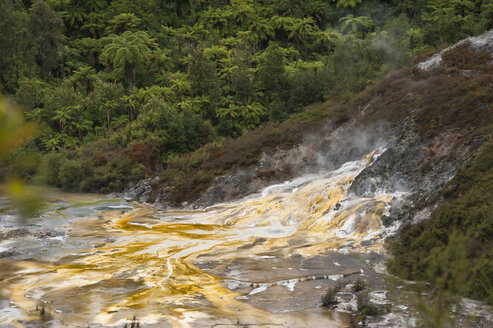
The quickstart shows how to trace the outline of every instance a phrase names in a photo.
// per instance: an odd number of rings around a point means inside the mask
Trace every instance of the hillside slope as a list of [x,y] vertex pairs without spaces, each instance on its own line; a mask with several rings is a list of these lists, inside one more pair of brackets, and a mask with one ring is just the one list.
[[[386,226],[396,222],[403,228],[392,244],[395,257],[390,263],[390,270],[407,279],[429,280],[463,295],[490,300],[493,288],[492,231],[492,192],[493,72],[491,52],[493,33],[489,32],[479,38],[467,40],[443,52],[440,63],[427,69],[413,63],[404,69],[388,76],[349,103],[334,104],[330,102],[312,107],[311,112],[317,114],[300,122],[289,121],[279,126],[268,125],[236,140],[217,151],[206,148],[180,158],[174,166],[169,167],[163,179],[147,179],[128,190],[126,195],[164,207],[180,205],[197,208],[225,201],[232,201],[258,191],[270,184],[312,172],[336,168],[344,162],[356,159],[378,147],[385,147],[386,151],[369,167],[356,177],[350,191],[360,196],[374,197],[383,192],[403,193],[403,199],[391,201],[389,212],[384,218]],[[455,256],[457,248],[464,248],[465,252]],[[333,124],[320,123],[333,118]]]
[[[408,173],[412,168],[428,181],[428,189],[439,189],[433,175],[442,176],[444,180],[438,184],[443,185],[454,176],[458,166],[466,163],[491,132],[492,114],[490,108],[492,79],[489,53],[461,46],[446,52],[443,65],[431,71],[422,70],[413,63],[401,70],[389,75],[350,102],[344,103],[328,102],[311,106],[303,113],[281,124],[268,124],[220,147],[211,144],[169,162],[168,167],[161,179],[148,180],[132,190],[133,195],[152,202],[157,191],[162,192],[159,200],[178,205],[183,201],[192,202],[203,206],[222,201],[230,201],[257,191],[260,187],[308,172],[337,166],[348,160],[356,158],[376,145],[386,144],[391,148],[385,157],[406,156],[408,168],[393,166],[391,172],[386,172],[392,179],[380,178],[384,184],[380,187],[388,188],[402,180],[402,184],[417,190],[417,181]],[[232,189],[230,193],[215,194],[214,190],[225,187]],[[354,191],[362,193],[362,182],[356,182],[353,187]],[[364,172],[359,179],[370,173],[374,176],[376,172]],[[375,171],[379,167],[377,162],[371,169]],[[491,40],[491,34],[484,34]]]
[[[476,0],[467,1],[421,0],[404,2],[396,0],[332,0],[284,1],[218,0],[187,1],[121,0],[68,1],[46,0],[27,1],[14,0],[0,2],[0,92],[15,100],[27,120],[42,125],[39,135],[0,166],[0,179],[14,176],[29,179],[36,178],[43,183],[73,191],[104,192],[122,191],[130,183],[159,174],[173,188],[167,200],[178,204],[201,195],[214,179],[236,167],[254,164],[263,151],[283,145],[287,148],[300,142],[307,130],[314,132],[330,119],[334,128],[352,117],[356,102],[342,103],[378,81],[390,71],[402,68],[414,57],[456,42],[469,35],[477,35],[492,28],[493,7],[488,1]],[[261,179],[281,180],[290,176],[289,171],[276,178],[275,169],[266,169]],[[228,197],[239,197],[242,191],[232,191]],[[328,99],[333,100],[330,104],[312,105]]]

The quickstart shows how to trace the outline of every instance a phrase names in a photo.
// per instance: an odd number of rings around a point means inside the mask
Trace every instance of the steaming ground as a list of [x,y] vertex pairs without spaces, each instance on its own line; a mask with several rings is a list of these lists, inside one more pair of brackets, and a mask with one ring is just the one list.
[[[383,189],[364,196],[348,193],[356,177],[372,167],[388,152],[385,148],[378,148],[356,160],[344,163],[335,169],[321,173],[313,173],[266,188],[262,192],[232,203],[224,203],[198,210],[188,209],[159,210],[144,204],[94,195],[54,195],[46,212],[36,221],[24,227],[18,225],[5,202],[0,221],[5,232],[0,263],[0,322],[6,323],[1,327],[73,327],[88,326],[121,327],[136,315],[142,327],[231,327],[246,326],[281,327],[345,327],[356,310],[356,296],[349,285],[360,276],[371,285],[370,299],[379,306],[392,312],[369,318],[368,322],[371,327],[409,327],[415,323],[406,290],[415,291],[415,285],[398,280],[390,280],[382,268],[385,257],[384,238],[397,230],[400,221],[384,227],[381,218],[389,214],[390,204],[406,196],[403,192],[390,193]],[[321,308],[320,300],[327,288],[340,283],[344,288],[337,294],[338,304],[332,309]]]
[[[288,327],[341,326],[348,320],[349,307],[343,304],[339,312],[320,309],[320,297],[328,286],[363,274],[378,278],[371,267],[372,261],[381,261],[382,241],[388,230],[381,225],[380,218],[393,195],[383,195],[373,198],[347,197],[347,191],[355,175],[375,160],[383,149],[379,149],[357,161],[346,163],[337,169],[323,174],[307,176],[266,189],[262,193],[239,202],[221,204],[201,210],[177,210],[161,211],[136,203],[77,195],[53,200],[50,209],[22,235],[2,241],[3,253],[1,279],[3,304],[10,304],[1,313],[3,322],[20,327],[30,326],[41,327],[46,321],[55,326],[74,327],[87,324],[110,326],[122,325],[135,314],[145,326],[201,327],[216,324],[257,324]],[[7,215],[1,223],[12,232],[15,228]],[[58,227],[55,234],[40,235],[41,231]],[[39,314],[42,307],[46,309],[45,316]]]

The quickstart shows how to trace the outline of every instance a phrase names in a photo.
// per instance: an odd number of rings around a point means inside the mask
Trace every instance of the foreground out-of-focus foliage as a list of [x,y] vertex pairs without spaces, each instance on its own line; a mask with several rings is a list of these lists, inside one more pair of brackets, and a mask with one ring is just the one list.
[[37,134],[37,127],[32,123],[25,123],[21,112],[15,109],[13,105],[4,98],[0,97],[0,161],[4,161],[15,151]]
[[[42,134],[12,156],[9,167],[0,174],[34,177],[58,186],[89,191],[121,190],[128,183],[164,170],[179,154],[191,152],[208,143],[219,145],[231,144],[230,138],[237,138],[266,123],[275,124],[303,111],[307,105],[329,99],[347,100],[391,70],[403,66],[411,57],[491,28],[493,8],[490,2],[475,0],[462,1],[422,0],[413,1],[375,0],[328,1],[216,0],[189,1],[109,0],[76,1],[72,0],[8,0],[0,2],[0,90],[11,95],[24,110],[25,117],[46,127]],[[208,183],[212,177],[209,172],[198,184]],[[27,154],[36,160],[27,161],[23,159]]]
[[[30,139],[34,138],[38,130],[34,123],[25,123],[21,113],[9,102],[4,98],[0,97],[0,167],[4,165],[14,151],[19,148]],[[41,200],[38,189],[33,187],[26,187],[18,176],[8,176],[2,189],[10,199],[22,217],[27,217],[33,215],[41,207]],[[30,159],[24,158],[23,161],[18,160],[19,164]]]

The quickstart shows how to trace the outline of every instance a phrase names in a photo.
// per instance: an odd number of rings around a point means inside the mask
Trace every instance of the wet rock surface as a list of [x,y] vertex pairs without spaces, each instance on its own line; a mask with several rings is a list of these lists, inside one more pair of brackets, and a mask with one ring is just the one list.
[[[346,191],[356,175],[384,155],[381,149],[354,161],[346,163],[332,172],[305,176],[286,183],[264,189],[262,194],[234,204],[221,204],[202,210],[178,209],[162,210],[136,202],[92,196],[81,199],[66,195],[50,204],[48,211],[24,228],[15,226],[8,215],[0,216],[0,225],[11,225],[0,246],[15,252],[0,259],[0,291],[6,291],[0,298],[14,303],[0,312],[0,321],[12,322],[33,315],[34,320],[26,321],[25,326],[41,328],[44,320],[58,326],[76,327],[88,325],[106,327],[122,326],[135,314],[143,327],[165,327],[184,322],[193,327],[227,326],[318,327],[345,327],[352,317],[360,316],[357,301],[358,296],[351,286],[359,277],[368,287],[368,302],[374,303],[373,314],[365,320],[369,327],[410,327],[413,319],[412,307],[405,295],[416,291],[412,285],[405,294],[399,287],[408,282],[389,282],[384,270],[385,249],[382,245],[387,229],[382,228],[379,217],[385,210],[389,194],[383,197],[359,196],[353,193],[348,198]],[[328,289],[340,284],[346,286],[336,293],[337,302],[333,308],[322,308],[321,298]],[[488,312],[478,305],[477,309],[484,312],[476,324],[463,327],[488,327]],[[40,317],[34,310],[39,301],[46,305],[46,314]],[[353,150],[344,155],[349,159],[360,150]],[[334,165],[329,162],[319,161],[317,165]],[[18,315],[13,305],[22,310]]]
[[463,134],[459,131],[445,131],[433,138],[422,137],[415,133],[408,133],[413,130],[408,126],[410,122],[406,122],[395,129],[385,152],[376,159],[373,164],[362,171],[356,178],[349,191],[363,197],[371,197],[388,192],[405,194],[404,199],[393,199],[390,204],[389,214],[384,217],[384,223],[389,224],[397,220],[404,222],[411,220],[417,221],[427,217],[424,212],[430,213],[429,209],[435,207],[441,200],[441,195],[448,182],[454,177],[460,167],[468,163],[471,159],[473,150],[478,148],[480,143],[465,144],[460,142]]
[[328,172],[339,167],[344,163],[358,159],[375,149],[384,146],[391,130],[389,125],[385,123],[371,124],[364,125],[357,121],[353,121],[334,130],[330,125],[321,131],[308,135],[304,143],[289,149],[280,149],[276,151],[271,151],[263,154],[256,165],[245,168],[236,169],[228,174],[216,178],[213,183],[199,199],[191,202],[191,208],[197,208],[204,207],[223,202],[234,201],[251,194],[257,193],[267,186],[275,184],[300,176],[313,173]]
[[192,202],[191,207],[196,208],[206,207],[215,204],[223,202],[235,201],[248,195],[256,193],[268,186],[291,178],[302,170],[304,157],[303,154],[304,149],[301,145],[290,149],[284,149],[264,153],[259,160],[257,165],[244,168],[239,168],[228,174],[216,178],[212,184],[204,193],[200,198]]
[[144,180],[126,190],[121,196],[150,204],[158,208],[180,207],[197,209],[225,202],[232,202],[257,193],[267,187],[302,175],[333,170],[343,163],[359,158],[377,148],[385,148],[384,152],[370,165],[355,177],[349,192],[361,197],[372,197],[388,193],[400,193],[404,196],[390,200],[389,212],[382,217],[386,226],[396,221],[404,222],[421,220],[428,217],[432,210],[440,202],[442,193],[447,184],[455,175],[458,169],[470,161],[473,151],[480,146],[479,142],[466,144],[462,142],[463,131],[447,130],[432,138],[420,136],[413,128],[413,121],[412,117],[397,123],[367,123],[363,115],[334,130],[330,128],[309,136],[304,143],[288,149],[281,149],[264,153],[256,164],[249,167],[235,169],[227,174],[217,177],[209,188],[197,199],[192,199],[181,204],[171,204],[167,201],[170,190],[168,186],[160,184],[158,178]]
[[159,209],[167,209],[170,205],[168,201],[169,189],[168,185],[165,182],[164,184],[160,183],[160,178],[158,176],[142,180],[135,184],[127,186],[127,187],[123,193],[115,193],[109,196],[117,198],[121,197],[127,200],[135,200],[144,203],[150,204],[155,207]]
[[[428,218],[441,199],[444,190],[459,168],[467,163],[481,143],[475,140],[462,141],[466,131],[444,129],[432,138],[416,133],[414,114],[394,124],[367,121],[367,113],[377,110],[369,104],[360,109],[355,119],[336,129],[329,126],[322,131],[307,134],[304,144],[265,152],[255,165],[234,169],[227,174],[217,177],[209,188],[198,198],[179,204],[169,203],[171,188],[157,177],[141,181],[120,194],[128,201],[134,200],[152,205],[152,211],[141,205],[129,205],[125,200],[96,202],[90,206],[65,206],[62,201],[56,206],[56,212],[43,217],[43,225],[33,224],[25,228],[14,225],[11,214],[4,215],[0,221],[3,230],[0,234],[0,261],[31,261],[36,265],[46,260],[57,266],[78,265],[88,259],[87,265],[100,265],[102,259],[109,259],[106,266],[120,268],[119,262],[113,262],[111,254],[119,254],[118,261],[127,258],[128,269],[110,274],[111,278],[85,286],[53,290],[45,296],[54,300],[51,305],[66,314],[78,305],[62,300],[67,291],[74,297],[78,293],[122,297],[145,291],[140,280],[144,279],[160,293],[165,303],[171,298],[168,289],[185,295],[206,280],[213,291],[221,290],[221,298],[210,294],[207,302],[203,292],[169,304],[176,309],[183,307],[194,313],[229,295],[226,311],[241,312],[238,306],[244,304],[267,310],[273,315],[286,312],[302,322],[348,322],[347,317],[335,319],[331,316],[359,315],[357,302],[358,294],[353,288],[355,279],[364,279],[369,286],[367,298],[375,307],[375,314],[365,321],[371,327],[407,327],[415,325],[409,301],[402,296],[408,282],[388,282],[384,267],[385,250],[371,251],[371,246],[397,231],[402,224]],[[341,200],[327,188],[319,190],[316,198],[304,197],[284,216],[288,198],[311,183],[330,177],[323,175],[331,171],[338,172],[343,164],[366,157],[367,165],[354,171],[331,189],[350,188]],[[465,300],[457,310],[459,327],[492,327],[493,318],[481,303]],[[304,220],[309,217],[296,210],[305,209],[318,213],[313,221],[298,226],[300,231],[314,229],[313,237],[302,234],[285,241],[294,231],[285,228],[295,223],[298,213]],[[259,322],[217,317],[214,322],[195,318],[195,326],[255,326]],[[327,289],[340,283],[344,285],[336,294],[335,311],[322,309],[320,299]],[[126,307],[105,311],[117,320]],[[243,207],[229,203],[244,199],[245,203],[256,198],[264,198]],[[489,43],[481,41],[474,43],[481,50],[491,51]],[[71,231],[72,217],[80,221],[78,231]],[[236,224],[243,229],[235,235],[226,231]],[[263,223],[272,219],[281,221],[265,230]],[[464,314],[480,316],[476,322],[470,323]],[[149,248],[141,265],[140,247]],[[20,269],[3,270],[5,278]],[[317,177],[287,181],[296,177],[310,177],[310,173]],[[317,224],[328,224],[326,229],[317,230]],[[208,212],[210,228],[203,224]],[[165,312],[170,310],[161,304],[156,307]],[[127,218],[124,214],[129,210],[137,211]],[[112,219],[106,218],[104,211],[112,212]],[[412,286],[406,290],[412,294],[416,289]],[[474,76],[474,72],[464,72],[465,76]],[[322,244],[314,248],[313,239]],[[201,254],[194,248],[202,244]],[[360,239],[345,239],[354,234]],[[131,240],[126,252],[121,249]],[[329,244],[339,238],[340,244]],[[155,296],[146,305],[154,304]],[[224,220],[218,220],[222,210]],[[190,222],[197,225],[188,229]],[[232,305],[233,299],[241,302]],[[55,225],[58,230],[48,230]]]

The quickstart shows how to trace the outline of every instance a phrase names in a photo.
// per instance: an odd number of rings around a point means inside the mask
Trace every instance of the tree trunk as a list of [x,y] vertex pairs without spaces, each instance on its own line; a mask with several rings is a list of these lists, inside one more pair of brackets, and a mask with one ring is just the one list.
[[88,53],[86,59],[86,61],[90,66],[95,67],[96,63],[96,58],[94,54],[92,53]]
[[108,128],[108,132],[110,129],[110,109],[108,108],[106,108],[107,120]]
[[129,94],[131,94],[134,86],[135,85],[134,78],[134,72],[133,65],[129,65],[126,65],[125,69],[128,86]]
[[189,0],[190,14],[192,17],[194,23],[195,21],[196,14],[195,10],[195,7],[193,1],[194,0]]

